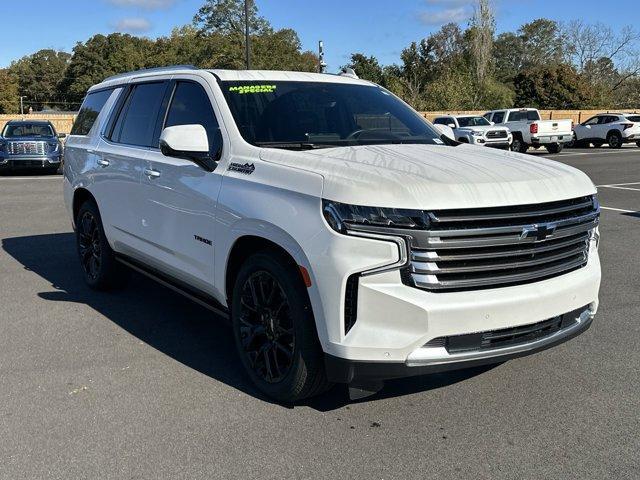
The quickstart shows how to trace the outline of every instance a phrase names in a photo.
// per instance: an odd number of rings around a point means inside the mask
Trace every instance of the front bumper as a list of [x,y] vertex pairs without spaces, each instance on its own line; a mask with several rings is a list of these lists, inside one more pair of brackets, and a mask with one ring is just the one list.
[[0,170],[16,170],[39,169],[51,169],[59,167],[62,161],[62,155],[56,155],[52,156],[37,156],[27,157],[10,156],[0,157]]
[[[325,354],[325,362],[328,379],[332,382],[354,384],[367,384],[383,380],[435,373],[497,363],[543,351],[565,342],[583,333],[591,326],[595,313],[594,306],[586,306],[557,317],[562,327],[546,335],[540,335],[535,338],[522,336],[523,341],[513,341],[510,345],[499,348],[482,348],[472,349],[459,353],[450,353],[445,343],[434,346],[425,345],[413,352],[405,362],[374,362],[350,360]],[[499,334],[500,331],[494,332],[488,331],[483,334]],[[528,330],[534,330],[534,325]]]

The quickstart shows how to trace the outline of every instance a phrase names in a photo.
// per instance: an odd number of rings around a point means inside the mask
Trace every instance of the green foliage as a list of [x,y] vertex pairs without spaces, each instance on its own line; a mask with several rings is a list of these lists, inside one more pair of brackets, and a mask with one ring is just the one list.
[[12,75],[8,69],[2,69],[0,72],[0,114],[14,114],[19,112],[19,85],[17,79]]
[[26,97],[27,104],[35,109],[41,109],[47,102],[64,102],[66,96],[64,92],[63,84],[66,70],[71,54],[48,49],[44,49],[12,63],[9,70],[13,77],[17,79],[20,94]]
[[592,103],[589,86],[582,76],[572,66],[564,64],[541,66],[532,68],[519,73],[514,80],[516,96],[516,107],[534,107],[542,109],[577,109]]

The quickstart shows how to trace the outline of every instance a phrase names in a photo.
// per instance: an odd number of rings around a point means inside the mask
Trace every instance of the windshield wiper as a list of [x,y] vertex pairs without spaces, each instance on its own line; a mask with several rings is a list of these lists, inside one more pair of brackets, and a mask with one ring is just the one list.
[[324,144],[319,144],[307,142],[256,142],[255,145],[257,146],[269,148],[276,148],[298,150],[308,150],[326,148],[332,148],[338,145]]

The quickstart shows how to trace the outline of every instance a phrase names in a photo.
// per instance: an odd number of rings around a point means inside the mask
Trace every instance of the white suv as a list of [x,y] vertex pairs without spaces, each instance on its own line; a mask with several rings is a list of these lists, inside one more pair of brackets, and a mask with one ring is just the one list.
[[603,113],[595,116],[574,127],[574,146],[588,146],[590,143],[597,147],[599,147],[606,143],[612,148],[616,149],[621,147],[625,143],[635,143],[640,147],[640,114]]
[[148,275],[231,319],[237,349],[249,377],[261,391],[281,401],[292,401],[320,393],[334,383],[348,383],[353,397],[378,391],[383,380],[502,361],[547,348],[587,330],[598,306],[600,267],[597,250],[599,209],[592,182],[581,172],[557,162],[459,144],[439,135],[421,116],[388,91],[372,83],[345,76],[293,72],[201,70],[182,67],[132,73],[108,79],[90,89],[66,146],[64,197],[76,231],[79,259],[88,285],[99,290],[120,286],[131,268]]
[[507,127],[496,126],[481,115],[449,115],[434,118],[434,125],[445,125],[453,130],[454,138],[459,142],[504,149],[509,149],[513,139],[512,135]]

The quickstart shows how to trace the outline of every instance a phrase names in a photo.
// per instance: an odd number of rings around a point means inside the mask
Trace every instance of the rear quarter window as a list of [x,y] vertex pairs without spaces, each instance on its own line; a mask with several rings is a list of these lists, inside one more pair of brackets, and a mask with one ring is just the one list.
[[70,134],[73,135],[86,135],[89,133],[102,109],[112,93],[115,89],[108,89],[90,93],[87,95],[76,118]]

